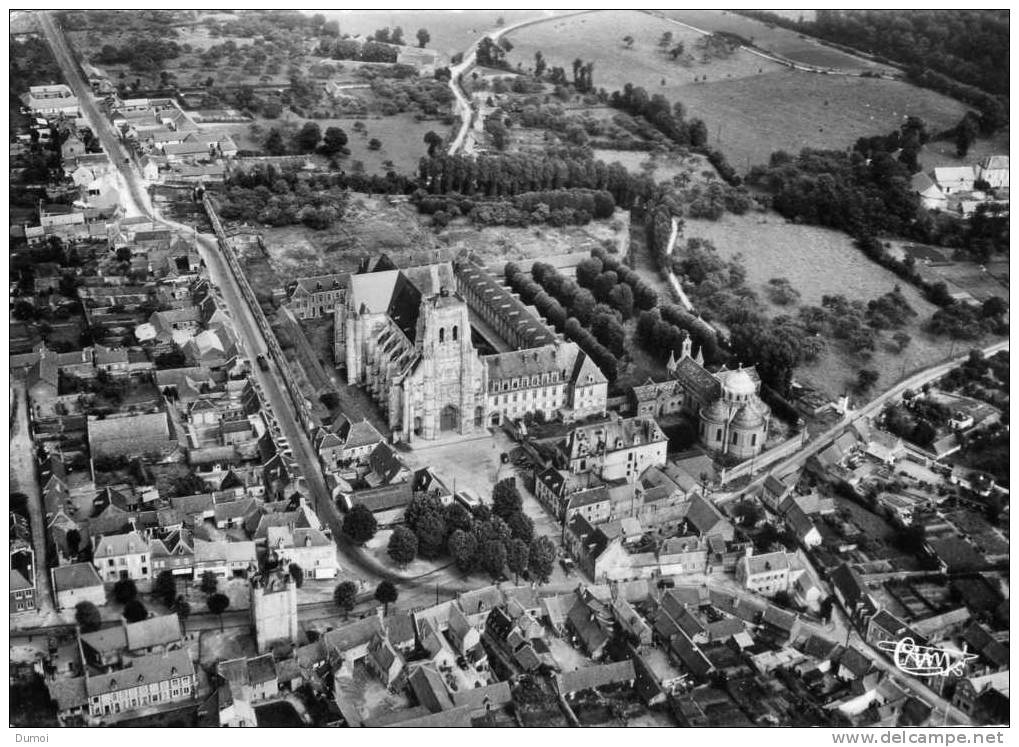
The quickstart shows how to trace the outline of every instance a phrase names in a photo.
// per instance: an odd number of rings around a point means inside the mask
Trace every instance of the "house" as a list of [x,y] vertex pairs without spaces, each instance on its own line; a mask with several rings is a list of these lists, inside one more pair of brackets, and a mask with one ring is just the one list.
[[389,641],[386,637],[380,634],[376,634],[368,644],[365,663],[369,670],[375,673],[387,688],[396,689],[396,683],[403,673],[406,665],[403,657]]
[[301,278],[297,279],[290,292],[287,305],[298,319],[318,318],[333,313],[337,305],[344,303],[350,273],[341,273]]
[[1009,189],[1009,156],[1005,155],[993,155],[986,157],[979,162],[977,169],[977,178],[985,182],[993,189]]
[[197,682],[194,667],[186,648],[159,654],[151,654],[133,659],[130,667],[95,676],[85,675],[86,692],[89,698],[89,713],[93,718],[116,717],[122,714],[129,716],[134,711],[152,704],[189,701],[194,698]]
[[829,578],[835,596],[847,613],[855,620],[860,620],[865,615],[877,610],[877,606],[859,575],[846,564],[842,564],[831,571]]
[[577,473],[590,471],[605,480],[623,479],[633,483],[646,468],[654,465],[665,466],[668,439],[653,418],[617,418],[593,424],[575,427],[564,442],[560,443],[558,460],[562,468]]
[[945,195],[961,192],[968,192],[973,190],[976,177],[976,173],[973,166],[963,167],[935,167],[934,172],[934,179]]
[[46,686],[51,700],[56,706],[58,723],[62,726],[68,727],[84,725],[84,715],[89,702],[89,698],[86,688],[86,681],[84,675],[79,677],[46,679]]
[[79,633],[82,655],[87,663],[97,668],[118,667],[130,664],[134,657],[149,654],[163,654],[182,647],[183,637],[179,618],[176,613],[148,618],[134,623],[128,623],[121,618],[121,626],[110,627],[87,633]]
[[802,546],[807,549],[818,546],[822,543],[822,535],[811,519],[795,500],[788,508],[784,515],[786,523],[793,535]]
[[426,708],[432,713],[453,708],[454,704],[447,689],[442,677],[431,663],[415,665],[408,677],[408,683],[418,703]]
[[632,687],[636,677],[633,662],[629,659],[622,661],[588,666],[554,675],[553,680],[560,695],[565,696],[575,693],[624,683]]
[[617,597],[612,604],[612,610],[616,621],[627,634],[640,646],[651,646],[653,634],[651,627],[626,600]]
[[690,500],[685,519],[697,533],[703,537],[716,536],[727,542],[732,542],[735,535],[735,528],[721,513],[717,507],[700,494],[694,494]]
[[251,541],[234,542],[223,540],[211,542],[195,539],[194,544],[194,570],[196,578],[200,578],[204,572],[212,572],[219,578],[245,578],[251,570],[258,567],[255,542]]
[[93,458],[105,456],[135,456],[139,454],[156,454],[163,458],[178,447],[177,439],[171,437],[170,423],[166,412],[110,417],[103,419],[89,418],[87,427],[89,445]]
[[963,638],[971,651],[978,654],[980,658],[980,663],[988,673],[1008,668],[1009,664],[1009,648],[997,639],[992,632],[986,625],[974,621],[966,629],[963,634]]
[[79,602],[88,601],[98,606],[106,604],[106,594],[103,582],[94,566],[89,563],[74,563],[74,564],[58,566],[51,569],[51,578],[56,606],[58,610],[65,610],[74,608]]
[[919,172],[912,177],[911,182],[911,188],[914,194],[918,195],[923,206],[928,209],[933,210],[944,210],[947,206],[947,197],[936,181],[927,174],[923,172]]
[[1007,700],[1009,696],[1009,671],[1005,670],[997,673],[961,679],[958,684],[952,702],[955,707],[970,715],[976,712],[981,699],[994,693],[1002,696]]
[[987,566],[987,561],[984,555],[971,544],[960,537],[955,536],[941,539],[928,539],[924,547],[938,564],[942,573],[959,573],[980,570]]
[[34,113],[53,116],[61,114],[77,116],[79,110],[78,99],[66,84],[31,86],[28,93],[21,97],[26,106]]
[[453,647],[457,654],[462,656],[480,644],[481,638],[481,631],[471,623],[463,613],[459,606],[453,605],[450,609],[449,613],[447,634]]
[[344,418],[344,422],[336,429],[335,434],[341,442],[341,446],[335,457],[340,460],[359,460],[372,454],[377,446],[385,442],[385,438],[365,417],[360,421],[351,421]]
[[129,579],[148,581],[152,576],[148,542],[137,532],[133,531],[126,534],[99,536],[94,538],[93,557],[93,564],[104,583],[110,584],[122,579]]
[[34,610],[36,606],[34,584],[30,581],[18,569],[10,568],[9,599],[11,612],[17,612]]
[[591,525],[583,516],[578,514],[567,524],[564,541],[568,552],[577,562],[581,570],[593,581],[600,582],[610,577],[617,578],[628,578],[631,570],[630,554],[624,548],[622,538],[609,539],[599,528]]
[[304,577],[318,580],[335,578],[339,570],[335,544],[318,528],[296,528],[290,525],[282,527],[268,527],[267,532],[267,547],[271,555],[275,556],[283,566],[287,567],[294,563],[302,570]]
[[601,659],[609,642],[610,638],[606,631],[599,622],[596,612],[588,602],[593,600],[585,601],[581,596],[577,596],[573,605],[567,614],[568,627],[577,635],[588,654],[595,661]]

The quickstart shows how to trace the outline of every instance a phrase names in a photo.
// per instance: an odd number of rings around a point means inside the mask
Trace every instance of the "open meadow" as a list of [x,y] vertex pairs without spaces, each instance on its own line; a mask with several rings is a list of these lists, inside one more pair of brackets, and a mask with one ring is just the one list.
[[[768,24],[724,10],[694,10],[685,9],[661,11],[667,17],[708,32],[726,32],[736,34],[750,41],[757,47],[793,61],[807,65],[847,71],[868,71],[891,73],[897,72],[894,68],[829,47],[816,40],[791,30]],[[802,15],[805,20],[811,20],[812,11],[792,11],[785,14],[797,18]]]
[[[922,328],[936,309],[917,289],[866,258],[847,235],[824,228],[791,224],[775,213],[750,213],[743,216],[725,215],[717,222],[687,219],[683,238],[703,238],[712,242],[722,257],[727,259],[741,253],[747,272],[747,284],[755,290],[769,315],[789,314],[795,316],[798,306],[819,305],[823,295],[842,294],[850,300],[868,301],[891,291],[898,285],[917,316],[902,329],[913,339],[902,353],[893,352],[884,344],[891,336],[884,332],[870,360],[845,352],[837,341],[830,342],[828,350],[815,362],[797,369],[796,379],[832,397],[840,395],[854,381],[859,370],[869,367],[880,372],[876,390],[886,389],[911,373],[934,364],[977,344],[955,342],[947,338],[928,335]],[[769,279],[785,277],[801,295],[799,303],[783,306],[771,304],[765,289]]]
[[[649,94],[661,93],[672,102],[682,102],[689,116],[703,119],[709,128],[709,144],[720,148],[739,172],[751,165],[767,162],[771,152],[782,149],[797,152],[803,147],[845,149],[862,136],[887,133],[898,127],[906,115],[923,117],[932,132],[953,127],[968,108],[960,102],[901,81],[801,72],[739,50],[723,58],[685,63],[673,62],[657,44],[665,30],[689,49],[702,36],[666,20],[636,11],[604,11],[526,27],[509,35],[514,45],[509,61],[533,68],[535,52],[541,50],[550,65],[563,65],[569,74],[574,58],[594,62],[594,85],[612,92],[628,82],[645,87]],[[632,48],[626,49],[625,35],[635,38]]]
[[346,10],[324,11],[326,16],[339,22],[341,33],[356,35],[371,35],[375,30],[385,27],[402,27],[404,39],[408,44],[417,44],[416,35],[418,29],[425,28],[431,36],[427,48],[436,50],[448,58],[458,52],[462,52],[487,33],[497,30],[497,22],[500,17],[509,25],[532,18],[555,15],[558,11],[526,10],[510,10],[456,10],[439,12],[423,10]]

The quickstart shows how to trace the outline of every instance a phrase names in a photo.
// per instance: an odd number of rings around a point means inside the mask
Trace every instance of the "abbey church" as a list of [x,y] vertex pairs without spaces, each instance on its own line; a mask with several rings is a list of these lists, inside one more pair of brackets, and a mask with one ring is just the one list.
[[[540,316],[472,260],[463,258],[451,262],[349,275],[346,291],[335,307],[334,349],[338,366],[345,367],[348,383],[363,386],[383,409],[396,441],[434,440],[445,435],[469,434],[530,413],[542,413],[546,418],[562,417],[566,422],[606,412],[607,378],[582,350],[550,329]],[[479,353],[472,330],[495,352]]]

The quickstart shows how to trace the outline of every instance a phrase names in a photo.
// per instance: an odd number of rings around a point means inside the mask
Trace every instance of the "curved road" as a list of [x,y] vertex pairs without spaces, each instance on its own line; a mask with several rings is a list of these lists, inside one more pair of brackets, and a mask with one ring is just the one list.
[[[469,98],[460,83],[460,77],[475,65],[478,44],[487,36],[495,42],[504,35],[512,31],[532,25],[597,11],[583,10],[545,17],[527,20],[497,29],[491,33],[486,34],[471,45],[463,54],[462,61],[458,64],[450,67],[451,77],[449,81],[449,85],[454,95],[456,108],[461,118],[461,127],[448,150],[448,155],[455,155],[466,143],[469,130],[471,126],[472,114]],[[480,122],[475,122],[475,129],[480,130]],[[472,150],[467,148],[468,153]]]

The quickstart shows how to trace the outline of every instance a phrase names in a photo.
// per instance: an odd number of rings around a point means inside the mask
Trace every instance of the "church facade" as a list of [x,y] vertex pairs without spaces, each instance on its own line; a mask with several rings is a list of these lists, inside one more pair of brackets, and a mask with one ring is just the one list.
[[[466,259],[455,262],[350,275],[342,304],[336,305],[334,346],[338,365],[346,369],[348,383],[363,386],[384,411],[396,440],[436,440],[444,435],[469,434],[533,412],[571,420],[606,411],[607,379],[580,347],[554,334],[532,308],[526,306],[480,266]],[[482,356],[472,341],[471,313],[484,320],[490,329],[499,329],[492,321],[508,321],[501,339],[505,351]]]

